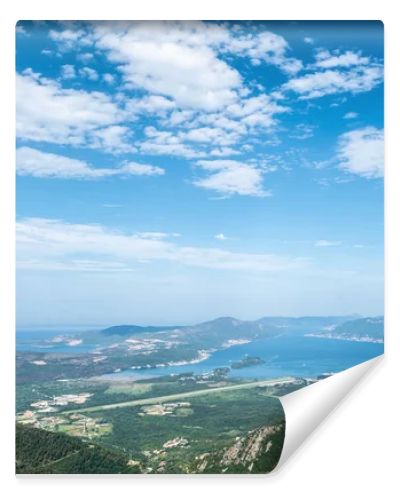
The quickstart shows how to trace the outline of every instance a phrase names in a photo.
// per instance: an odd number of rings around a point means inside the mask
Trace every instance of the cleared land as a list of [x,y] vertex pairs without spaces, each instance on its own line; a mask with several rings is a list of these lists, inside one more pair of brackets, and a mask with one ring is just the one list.
[[[294,377],[281,377],[283,378],[272,379],[261,381],[250,382],[227,386],[212,388],[202,389],[194,391],[179,393],[169,395],[129,401],[125,401],[120,403],[116,403],[83,408],[81,412],[87,413],[88,412],[105,411],[123,407],[138,406],[160,403],[173,400],[204,395],[217,392],[225,391],[229,391],[248,388],[272,386],[277,384],[290,383],[296,380]],[[66,414],[76,413],[76,410],[68,410],[60,413]]]

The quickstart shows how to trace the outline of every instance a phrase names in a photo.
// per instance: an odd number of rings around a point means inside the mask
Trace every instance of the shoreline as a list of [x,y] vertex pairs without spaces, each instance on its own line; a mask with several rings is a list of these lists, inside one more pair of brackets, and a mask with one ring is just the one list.
[[304,334],[304,337],[319,338],[325,339],[328,340],[339,340],[357,342],[363,343],[382,344],[384,343],[384,339],[375,339],[371,337],[367,336],[361,337],[344,337],[339,335],[325,334],[319,333],[321,334],[315,334],[312,333],[308,334]]

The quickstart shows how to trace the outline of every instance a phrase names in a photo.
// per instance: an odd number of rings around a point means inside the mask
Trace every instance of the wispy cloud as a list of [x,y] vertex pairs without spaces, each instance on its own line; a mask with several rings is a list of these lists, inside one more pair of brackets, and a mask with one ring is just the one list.
[[358,113],[354,112],[348,112],[342,117],[345,119],[354,119],[358,117]]
[[337,51],[331,52],[324,50],[318,50],[315,56],[315,62],[308,67],[313,71],[297,77],[292,78],[282,86],[282,92],[293,92],[297,94],[301,100],[318,98],[326,95],[330,95],[349,92],[354,94],[369,91],[379,84],[383,81],[383,65],[378,61],[371,61],[370,58],[362,56],[361,53],[357,53],[349,51],[343,52]]
[[186,266],[225,270],[269,272],[281,271],[304,267],[307,263],[307,259],[270,254],[260,254],[236,252],[204,247],[182,246],[167,240],[163,237],[154,237],[154,233],[144,233],[128,234],[116,231],[100,225],[88,224],[70,224],[60,220],[29,218],[17,221],[17,232],[18,264],[25,269],[60,269],[73,268],[78,260],[87,267],[93,266],[89,263],[94,261],[97,269],[102,265],[110,269],[110,262],[117,262],[116,266],[117,270],[131,268],[133,263],[160,261],[175,263]]
[[315,57],[316,61],[314,65],[317,67],[326,69],[330,68],[341,67],[348,67],[355,66],[366,65],[370,64],[370,58],[361,55],[361,52],[355,52],[348,50],[342,53],[338,50],[331,52],[324,50],[318,50]]
[[315,246],[318,247],[330,247],[337,246],[341,245],[341,241],[329,240],[323,239],[315,242]]
[[23,176],[30,176],[44,178],[77,179],[97,179],[114,176],[156,176],[165,174],[164,169],[151,165],[132,162],[125,162],[116,168],[102,168],[94,167],[85,161],[74,159],[69,157],[51,153],[45,153],[39,150],[28,147],[17,148],[16,159],[17,174]]

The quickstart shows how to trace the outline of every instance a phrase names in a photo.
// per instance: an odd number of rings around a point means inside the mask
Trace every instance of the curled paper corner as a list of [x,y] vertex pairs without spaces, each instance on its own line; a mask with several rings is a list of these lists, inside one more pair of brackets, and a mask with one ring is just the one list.
[[281,397],[280,400],[285,413],[286,427],[284,443],[280,459],[274,471],[278,472],[309,436],[341,402],[364,377],[367,373],[378,365],[383,360],[384,354],[370,360],[338,373],[309,386]]

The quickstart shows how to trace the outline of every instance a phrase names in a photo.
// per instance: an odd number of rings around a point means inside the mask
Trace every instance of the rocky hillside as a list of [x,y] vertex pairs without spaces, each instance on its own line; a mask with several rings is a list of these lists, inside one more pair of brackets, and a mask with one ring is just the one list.
[[279,424],[281,425],[260,427],[251,431],[245,436],[237,439],[233,445],[217,453],[208,453],[197,457],[197,468],[196,472],[201,473],[266,473],[272,471],[276,466],[280,457],[283,445],[285,429],[283,423]]

